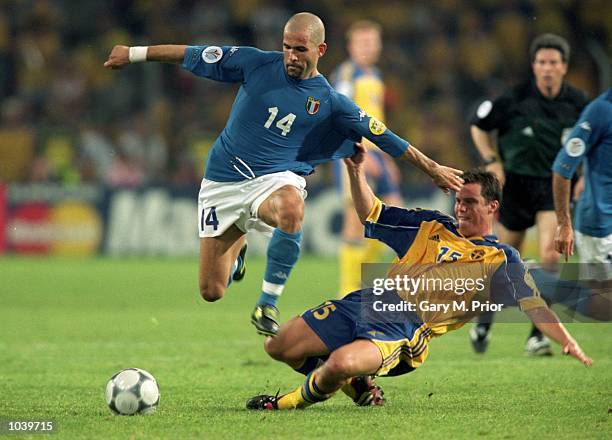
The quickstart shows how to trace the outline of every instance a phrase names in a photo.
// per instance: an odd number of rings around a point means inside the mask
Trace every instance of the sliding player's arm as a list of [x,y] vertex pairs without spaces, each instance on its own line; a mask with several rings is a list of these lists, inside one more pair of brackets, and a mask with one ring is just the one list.
[[556,314],[546,306],[542,306],[524,311],[531,320],[538,328],[543,333],[551,339],[560,344],[563,348],[563,353],[572,356],[587,366],[592,365],[593,361],[584,352],[565,327],[559,320]]
[[557,316],[548,306],[542,298],[533,278],[522,262],[517,251],[509,246],[505,245],[500,245],[506,256],[506,263],[497,270],[492,281],[492,297],[501,293],[500,297],[513,297],[518,304],[520,308],[543,333],[561,345],[564,353],[572,356],[587,366],[591,365],[593,361],[584,353],[578,344],[559,320]]
[[385,205],[375,195],[366,180],[364,168],[365,146],[356,143],[357,152],[350,158],[344,160],[347,167],[352,198],[359,218],[365,226],[365,237],[379,240],[391,248],[400,257],[404,255],[413,242],[422,223],[430,221],[437,221],[445,225],[449,229],[454,230],[455,226],[454,219],[437,211],[417,209],[408,209]]
[[361,223],[365,223],[376,201],[376,197],[371,188],[367,182],[364,170],[364,165],[366,149],[362,143],[355,144],[356,152],[353,156],[344,160],[348,172],[351,194],[354,206]]

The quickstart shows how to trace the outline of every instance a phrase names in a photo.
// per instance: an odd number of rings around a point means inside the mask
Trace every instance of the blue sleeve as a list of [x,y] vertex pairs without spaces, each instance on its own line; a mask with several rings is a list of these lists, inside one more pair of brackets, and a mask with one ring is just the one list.
[[420,209],[421,208],[409,209],[391,206],[387,206],[381,202],[380,211],[376,217],[374,212],[368,217],[367,222],[390,226],[419,226],[422,222],[435,220],[441,223],[455,223],[453,218],[439,211]]
[[546,305],[540,294],[532,278],[521,259],[518,251],[511,247],[506,245],[499,245],[506,255],[506,262],[500,266],[493,275],[491,282],[491,299],[498,304],[511,305],[519,305],[523,311]]
[[369,115],[348,98],[340,93],[332,92],[333,118],[333,123],[344,136],[350,139],[357,137],[360,138],[365,137],[384,151],[395,158],[401,156],[408,150],[408,142],[398,136],[386,127],[385,124],[376,118]]
[[603,100],[597,99],[589,104],[582,113],[578,121],[570,133],[563,147],[559,152],[553,164],[552,170],[567,179],[571,179],[583,158],[588,152],[592,146],[596,144],[602,135],[605,128],[604,118],[609,110]]
[[278,57],[278,53],[262,51],[256,48],[250,47],[228,46],[191,46],[186,49],[182,67],[198,76],[205,77],[216,81],[227,82],[244,82],[250,71],[268,62],[272,61]]

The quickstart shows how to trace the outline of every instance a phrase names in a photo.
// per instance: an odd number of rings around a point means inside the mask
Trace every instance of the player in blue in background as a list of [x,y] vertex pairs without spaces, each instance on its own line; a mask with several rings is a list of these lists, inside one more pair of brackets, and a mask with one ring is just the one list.
[[[586,281],[594,295],[601,295],[599,306],[593,309],[599,319],[611,319],[612,265],[612,87],[589,104],[584,110],[569,136],[563,148],[559,152],[553,165],[553,194],[558,223],[558,227],[555,236],[555,247],[558,252],[565,255],[566,260],[574,252],[574,236],[579,255],[581,280]],[[583,164],[584,188],[576,205],[574,221],[575,233],[572,227],[570,212],[570,192],[571,180],[581,162]]]
[[408,161],[424,171],[443,189],[459,190],[461,185],[460,171],[437,164],[388,129],[377,119],[368,115],[347,98],[335,92],[317,69],[318,59],[326,53],[324,26],[318,17],[309,13],[299,13],[288,19],[283,32],[283,52],[269,52],[249,47],[162,45],[146,47],[115,46],[104,66],[113,69],[121,68],[132,62],[153,61],[179,63],[196,75],[223,82],[241,83],[226,126],[216,140],[208,157],[198,200],[200,247],[199,274],[201,296],[208,301],[220,300],[232,279],[240,279],[244,274],[245,232],[251,228],[274,228],[267,252],[267,260],[261,295],[251,319],[258,332],[267,335],[275,335],[278,329],[278,310],[275,306],[300,252],[305,191],[305,181],[302,176],[312,173],[317,164],[352,155],[354,150],[353,143],[365,137],[392,156]]

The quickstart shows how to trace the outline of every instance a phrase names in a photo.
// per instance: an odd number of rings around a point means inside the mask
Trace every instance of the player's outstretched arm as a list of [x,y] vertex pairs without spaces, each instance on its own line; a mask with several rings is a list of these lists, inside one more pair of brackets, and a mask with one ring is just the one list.
[[560,321],[555,313],[547,307],[539,307],[524,311],[536,326],[546,335],[558,343],[563,347],[563,353],[572,356],[587,366],[592,365],[593,360],[586,355],[578,344]]
[[364,169],[366,150],[365,146],[360,143],[355,144],[356,152],[353,156],[344,160],[348,173],[352,199],[356,211],[361,222],[365,222],[375,202],[375,196],[372,190],[366,180]]
[[456,191],[460,191],[463,184],[463,180],[460,176],[464,173],[460,170],[440,165],[421,152],[415,147],[410,145],[406,152],[399,158],[408,162],[409,162],[429,175],[433,179],[437,186],[446,192],[450,190]]
[[130,47],[116,44],[113,48],[107,60],[103,66],[110,69],[120,69],[131,63],[149,61],[173,63],[179,63],[183,62],[185,51],[188,45],[162,45],[139,47]]

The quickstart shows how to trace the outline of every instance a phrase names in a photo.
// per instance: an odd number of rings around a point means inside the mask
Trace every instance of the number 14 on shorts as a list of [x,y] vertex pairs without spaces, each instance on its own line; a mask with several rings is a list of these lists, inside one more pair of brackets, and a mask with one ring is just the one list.
[[202,231],[204,231],[206,226],[212,227],[215,232],[218,228],[219,223],[216,212],[216,207],[212,207],[203,209],[200,217],[200,226]]

